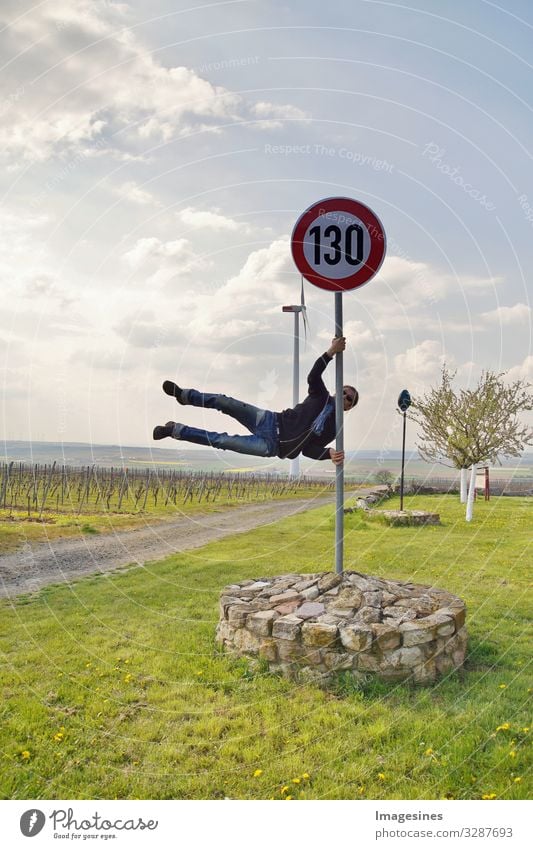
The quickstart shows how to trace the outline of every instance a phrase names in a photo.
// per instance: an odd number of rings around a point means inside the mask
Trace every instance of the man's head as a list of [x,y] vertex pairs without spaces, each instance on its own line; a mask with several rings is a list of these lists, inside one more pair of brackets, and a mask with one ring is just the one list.
[[355,387],[348,385],[343,385],[343,403],[344,411],[348,411],[357,405],[359,399],[359,395]]

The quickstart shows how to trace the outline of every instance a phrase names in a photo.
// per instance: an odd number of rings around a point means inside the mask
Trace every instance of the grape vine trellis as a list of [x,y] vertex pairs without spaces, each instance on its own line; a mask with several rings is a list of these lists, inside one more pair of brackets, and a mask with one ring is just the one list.
[[0,464],[0,510],[24,512],[31,518],[41,518],[46,511],[86,513],[95,512],[138,512],[171,505],[179,506],[194,502],[266,500],[309,490],[331,491],[334,483],[320,479],[303,476],[297,479],[282,478],[273,474],[229,474],[210,472],[193,472],[170,470],[107,468],[95,466],[77,467],[56,464],[28,464],[11,462]]

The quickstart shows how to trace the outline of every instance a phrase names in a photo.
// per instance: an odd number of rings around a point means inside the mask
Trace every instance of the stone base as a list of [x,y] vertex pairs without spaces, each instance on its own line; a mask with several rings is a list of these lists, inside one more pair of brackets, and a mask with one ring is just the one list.
[[305,680],[325,680],[338,670],[349,670],[356,679],[372,675],[384,681],[413,681],[420,684],[428,684],[463,664],[466,650],[465,605],[460,598],[433,587],[380,579],[352,571],[343,573],[293,574],[250,580],[224,587],[220,599],[220,618],[216,633],[216,641],[232,653],[266,661],[271,669]]
[[371,518],[383,518],[390,526],[412,526],[435,525],[440,525],[440,515],[436,513],[430,513],[425,511],[415,510],[408,511],[392,510],[368,510],[365,514]]

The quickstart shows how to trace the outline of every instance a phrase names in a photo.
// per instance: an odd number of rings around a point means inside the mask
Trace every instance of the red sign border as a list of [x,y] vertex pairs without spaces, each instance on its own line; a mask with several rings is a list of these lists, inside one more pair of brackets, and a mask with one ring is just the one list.
[[[293,229],[291,240],[291,250],[293,259],[300,273],[312,284],[329,291],[348,291],[359,288],[369,282],[377,273],[385,257],[386,249],[386,236],[382,223],[375,213],[367,206],[361,202],[347,197],[332,197],[316,202],[306,209],[298,219]],[[351,276],[334,280],[319,274],[310,266],[305,257],[303,249],[303,238],[308,227],[318,215],[333,211],[344,212],[357,216],[365,225],[370,233],[371,245],[369,256],[365,264]],[[372,235],[373,231],[381,234],[381,238]]]

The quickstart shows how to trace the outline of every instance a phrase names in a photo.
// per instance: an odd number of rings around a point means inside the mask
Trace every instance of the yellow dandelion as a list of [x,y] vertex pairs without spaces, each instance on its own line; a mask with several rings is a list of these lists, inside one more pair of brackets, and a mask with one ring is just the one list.
[[21,755],[22,759],[26,760],[30,759],[31,755],[31,753],[27,750],[23,750],[21,753]]
[[85,666],[87,667],[85,668],[89,668],[93,665],[92,664],[91,662],[87,662]]
[[482,797],[483,800],[492,800],[496,798],[496,794],[494,793],[487,794],[489,793],[485,794],[483,794]]
[[289,795],[284,798],[287,800],[291,800],[294,798],[290,795]]
[[284,795],[289,791],[289,786],[287,785],[283,785],[280,791],[280,792],[283,796]]
[[55,734],[53,739],[58,742],[61,742],[63,739],[64,738],[64,734],[61,732],[59,732]]
[[434,750],[432,748],[428,748],[427,750],[426,748],[425,754],[426,756],[430,756],[434,754]]
[[524,727],[520,730],[524,733],[529,733],[530,729],[530,727]]
[[303,773],[301,777],[305,780],[309,780],[310,779],[310,775],[306,772],[304,773]]
[[514,778],[514,783],[520,783],[522,781],[522,777],[518,776]]
[[297,784],[301,783],[301,779],[298,777],[296,777],[292,779],[292,783]]
[[386,778],[385,774],[380,772],[377,777],[378,777],[379,780],[384,781],[386,780]]
[[260,777],[263,773],[263,770],[261,769],[256,769],[253,774],[254,777],[256,778]]
[[132,679],[132,675],[129,673],[124,677],[124,681],[127,683],[129,683]]
[[509,756],[514,759],[515,757],[516,759],[516,754],[517,754],[515,750],[511,750],[509,753]]
[[496,730],[496,731],[509,730],[510,728],[510,723],[506,722],[497,727]]
[[500,690],[501,688],[502,690],[507,688],[507,685],[505,684],[500,684],[499,686]]
[[125,664],[129,664],[130,662],[130,660],[129,659],[125,659],[124,662]]
[[197,670],[196,675],[199,677],[203,675],[203,671],[198,671]]
[[358,792],[361,796],[365,791],[365,787],[366,786],[362,785],[358,787]]

